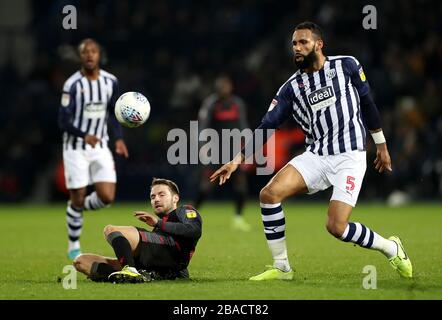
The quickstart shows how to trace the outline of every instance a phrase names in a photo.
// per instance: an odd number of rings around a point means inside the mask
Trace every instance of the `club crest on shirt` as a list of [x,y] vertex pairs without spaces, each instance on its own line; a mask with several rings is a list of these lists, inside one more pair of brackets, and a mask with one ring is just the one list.
[[336,75],[336,69],[330,69],[326,71],[326,79],[329,80],[333,79]]

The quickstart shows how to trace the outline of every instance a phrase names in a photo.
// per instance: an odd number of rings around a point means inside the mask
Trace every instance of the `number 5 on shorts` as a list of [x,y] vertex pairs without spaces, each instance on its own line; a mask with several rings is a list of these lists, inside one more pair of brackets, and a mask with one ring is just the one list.
[[347,183],[346,190],[349,191],[353,191],[355,187],[355,182],[354,184],[355,177],[351,176],[347,176],[347,180],[346,185]]

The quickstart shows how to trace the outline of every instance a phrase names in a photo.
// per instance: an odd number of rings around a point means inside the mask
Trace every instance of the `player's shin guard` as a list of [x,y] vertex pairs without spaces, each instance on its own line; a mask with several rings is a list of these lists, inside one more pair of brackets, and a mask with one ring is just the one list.
[[269,248],[272,254],[274,261],[274,267],[286,272],[291,269],[288,259],[285,238],[285,220],[284,213],[281,206],[281,203],[272,204],[268,204],[260,203],[263,225]]
[[93,192],[85,198],[84,206],[85,210],[98,210],[102,208],[110,206],[110,205],[105,204],[99,197],[96,191]]
[[349,222],[343,234],[340,239],[345,242],[351,242],[357,244],[362,247],[379,251],[383,253],[388,259],[396,255],[397,255],[397,248],[396,244],[392,241],[384,238],[375,232],[371,230],[364,225],[360,223],[356,222]]
[[76,250],[80,249],[80,241],[79,241],[81,234],[83,222],[83,218],[82,209],[75,208],[69,203],[66,210],[66,218],[67,226],[69,241],[69,246],[68,251]]
[[135,267],[134,259],[132,254],[132,250],[129,242],[124,236],[121,232],[116,231],[111,233],[107,237],[107,241],[113,248],[117,258],[121,265],[124,266]]

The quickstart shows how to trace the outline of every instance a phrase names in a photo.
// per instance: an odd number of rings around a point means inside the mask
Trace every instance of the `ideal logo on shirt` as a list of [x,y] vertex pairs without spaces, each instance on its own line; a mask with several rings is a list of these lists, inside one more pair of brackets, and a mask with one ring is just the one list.
[[324,87],[314,91],[308,95],[308,99],[311,109],[316,112],[321,109],[329,106],[335,103],[336,99],[334,91],[332,86],[327,86],[325,87]]
[[100,102],[93,102],[85,104],[84,111],[84,115],[86,118],[90,118],[92,119],[104,117],[104,116],[106,112],[106,106],[104,103]]

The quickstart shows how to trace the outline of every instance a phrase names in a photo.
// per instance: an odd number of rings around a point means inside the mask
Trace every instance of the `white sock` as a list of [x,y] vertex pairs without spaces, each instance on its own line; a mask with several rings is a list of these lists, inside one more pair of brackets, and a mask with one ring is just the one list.
[[271,252],[274,260],[273,267],[277,268],[285,272],[287,272],[291,270],[287,254],[286,242],[285,239],[279,240],[281,239],[278,240],[268,241],[268,245]]
[[68,251],[70,251],[76,249],[80,249],[80,242],[79,240],[75,241],[70,241],[69,239],[68,247]]
[[398,254],[397,245],[394,241],[386,239],[376,233],[375,234],[373,243],[372,248],[381,252],[388,258],[394,257]]
[[270,204],[260,203],[262,222],[263,220],[264,229],[269,248],[272,254],[274,261],[273,266],[285,272],[291,271],[291,268],[288,260],[285,236],[285,218],[281,203]]

